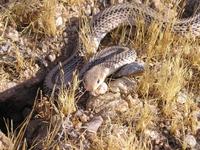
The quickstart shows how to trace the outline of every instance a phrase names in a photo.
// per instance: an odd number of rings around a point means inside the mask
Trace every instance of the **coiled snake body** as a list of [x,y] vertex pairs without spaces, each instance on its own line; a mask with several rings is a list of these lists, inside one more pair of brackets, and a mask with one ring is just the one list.
[[[162,22],[164,27],[168,22],[169,24],[169,19],[158,13],[154,10],[143,4],[136,3],[132,2],[133,3],[126,3],[114,5],[102,11],[96,15],[92,18],[90,26],[91,28],[91,32],[88,36],[92,46],[93,44],[95,52],[98,48],[100,43],[107,33],[119,26],[123,24],[127,24],[134,25],[138,17],[144,17],[144,20],[147,24],[155,20]],[[77,50],[72,54],[70,58],[62,62],[62,66],[64,73],[64,84],[71,82],[72,76],[73,71],[83,66],[84,62],[84,58],[82,52],[86,52],[85,48],[82,41],[80,40]],[[176,20],[172,28],[172,32],[183,35],[183,36],[188,35],[195,37],[200,37],[200,13],[195,16],[187,19]],[[48,89],[53,90],[55,83],[58,88],[61,84],[60,77],[59,65],[57,65],[48,73],[46,77],[44,82],[44,86]],[[106,74],[98,73],[102,71],[101,70],[102,64],[101,67],[97,68],[98,72],[92,72],[97,75],[95,81],[90,81],[86,74],[85,81],[88,85],[90,91],[97,88],[96,86],[100,84],[98,83],[94,84],[94,82],[99,82],[98,79],[103,80],[106,78],[102,76],[107,76],[111,73],[113,68],[105,67],[111,70],[107,72],[103,72]],[[112,57],[116,60],[111,62],[113,66],[119,61],[120,57]],[[132,61],[136,60],[135,59],[135,53],[130,53],[133,57]],[[106,61],[100,58],[101,57],[97,55],[100,62]],[[106,50],[111,50],[112,49],[107,48]],[[123,55],[124,58],[128,55]],[[84,70],[80,72],[85,73]],[[123,58],[123,60],[124,61],[127,59]],[[119,47],[115,47],[115,48],[121,48]],[[122,66],[117,66],[120,67]]]

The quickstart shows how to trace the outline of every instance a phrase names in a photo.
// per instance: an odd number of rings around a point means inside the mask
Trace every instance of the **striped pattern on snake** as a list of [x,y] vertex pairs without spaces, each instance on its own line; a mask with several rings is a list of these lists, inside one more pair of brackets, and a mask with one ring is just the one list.
[[[96,15],[92,18],[90,26],[91,28],[91,33],[87,36],[91,38],[90,39],[91,44],[95,45],[94,51],[98,51],[97,50],[101,41],[105,36],[109,32],[117,27],[121,25],[126,24],[134,25],[139,17],[143,17],[147,24],[155,20],[163,24],[163,28],[170,20],[147,6],[142,4],[131,2],[133,3],[126,3],[114,5],[102,11]],[[86,52],[83,42],[80,40],[78,47],[75,52],[71,55],[72,56],[63,62],[62,61],[62,66],[64,74],[63,83],[67,84],[71,82],[73,72],[77,69],[83,68],[84,60],[83,52]],[[171,31],[177,34],[181,34],[183,36],[189,35],[195,37],[200,37],[200,14],[187,19],[176,20]],[[44,82],[44,87],[49,90],[53,90],[55,83],[58,89],[61,85],[60,68],[58,64],[48,73]]]

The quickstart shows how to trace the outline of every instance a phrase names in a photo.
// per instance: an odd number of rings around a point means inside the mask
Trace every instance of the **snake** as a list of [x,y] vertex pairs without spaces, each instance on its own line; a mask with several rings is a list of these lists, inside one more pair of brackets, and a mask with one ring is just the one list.
[[[101,41],[106,35],[114,29],[122,25],[127,25],[136,26],[138,20],[142,17],[146,24],[150,24],[151,22],[156,21],[162,24],[163,28],[167,26],[170,22],[169,18],[144,4],[135,2],[126,2],[124,3],[116,4],[106,8],[95,15],[92,18],[89,25],[90,27],[90,32],[87,36],[89,40],[91,45],[93,45],[93,51],[98,53],[96,53],[89,63],[86,63],[84,55],[87,51],[86,46],[85,48],[84,43],[80,38],[78,45],[76,49],[70,57],[62,62],[61,65],[56,65],[47,75],[44,81],[44,87],[49,90],[51,90],[56,87],[58,89],[61,85],[60,69],[61,67],[64,75],[62,83],[67,84],[71,83],[74,71],[79,70],[83,75],[84,73],[83,79],[87,89],[90,90],[94,90],[98,88],[99,84],[103,82],[107,76],[108,76],[119,68],[120,68],[124,65],[130,64],[134,62],[136,55],[133,50],[128,50],[124,47],[118,46],[101,50],[105,53],[98,52],[97,51]],[[190,36],[195,38],[200,36],[200,14],[197,14],[189,18],[181,19],[176,19],[172,27],[172,33],[174,33],[185,37]],[[105,59],[104,55],[109,54],[107,53],[114,55],[107,60]],[[96,65],[90,65],[94,63],[94,58],[101,63]],[[114,49],[120,53],[125,53],[120,55],[115,53],[117,52],[111,53]],[[131,61],[127,62],[127,58],[131,58]],[[84,71],[80,71],[81,67]],[[87,66],[86,64],[91,64]],[[88,68],[84,70],[83,68]]]

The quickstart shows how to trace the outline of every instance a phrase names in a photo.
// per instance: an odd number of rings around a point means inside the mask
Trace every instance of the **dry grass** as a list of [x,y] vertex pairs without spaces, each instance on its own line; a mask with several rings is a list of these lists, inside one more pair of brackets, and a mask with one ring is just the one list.
[[129,131],[131,132],[125,133],[123,134],[125,135],[118,135],[111,133],[109,135],[105,135],[105,137],[101,137],[100,139],[93,140],[95,141],[92,146],[93,149],[100,150],[108,149],[111,150],[122,150],[120,149],[129,150],[139,150],[137,149],[143,150],[147,150],[151,149],[151,145],[150,140],[146,138],[142,138],[142,135],[139,139],[135,132]]
[[93,43],[95,43],[91,41],[95,39],[91,39],[94,38],[87,35],[91,35],[91,30],[89,25],[90,23],[88,19],[85,15],[82,14],[81,25],[80,38],[85,49],[87,49],[87,51],[86,52],[82,51],[82,52],[86,58],[87,61],[93,54],[94,54],[96,49],[95,45],[90,44]]
[[45,0],[41,1],[37,0],[23,0],[12,4],[9,8],[5,8],[2,19],[6,22],[5,27],[9,24],[15,25],[20,30],[24,33],[28,33],[28,34],[32,33],[41,34],[55,35],[56,31],[55,20],[55,15],[56,11],[55,10],[57,1],[55,0]]
[[[172,21],[163,32],[161,25],[157,22],[153,22],[147,30],[143,20],[138,20],[137,28],[134,37],[130,34],[133,29],[127,28],[121,28],[110,34],[114,42],[119,41],[120,45],[128,45],[132,48],[137,50],[139,57],[145,61],[145,73],[138,79],[140,80],[138,91],[139,97],[144,104],[143,106],[137,105],[133,106],[129,111],[109,122],[105,122],[98,135],[92,144],[92,148],[100,150],[105,149],[113,150],[117,149],[134,150],[139,149],[143,150],[152,149],[150,139],[146,138],[144,134],[147,129],[155,128],[155,125],[159,123],[160,120],[164,122],[169,122],[169,133],[181,141],[183,149],[185,148],[184,138],[188,131],[194,134],[197,128],[197,120],[194,116],[198,110],[197,103],[194,102],[200,88],[200,77],[199,73],[200,69],[200,59],[199,42],[198,40],[182,39],[171,33]],[[6,16],[6,18],[20,26],[25,23],[22,13],[25,14],[27,22],[27,28],[31,26],[31,30],[35,30],[35,26],[38,26],[36,31],[41,31],[50,34],[54,34],[56,30],[53,17],[55,12],[56,0],[49,1],[43,1],[43,5],[42,9],[45,10],[39,18],[37,12],[42,10],[39,9],[35,10],[35,14],[30,15],[26,16],[29,13],[30,8],[27,9],[30,5],[21,4],[12,8]],[[76,91],[79,83],[77,75],[74,75],[73,81],[70,88],[62,88],[58,96],[58,107],[55,107],[57,113],[61,116],[68,116],[77,110],[75,99],[76,97]],[[86,59],[92,55],[94,47],[90,43],[91,38],[86,36],[91,32],[89,27],[87,18],[84,15],[82,21],[81,39],[87,50]],[[50,147],[56,134],[59,123],[58,125],[49,130],[49,135],[44,141],[46,148]],[[122,134],[118,135],[112,132],[112,127],[117,124],[117,127],[122,127],[125,123],[128,130]],[[185,90],[189,94],[185,103],[181,104],[177,101],[178,97],[178,94]],[[61,0],[69,5],[75,5],[79,6],[84,2],[81,0],[76,1],[74,0],[66,1]],[[18,69],[23,68],[23,59],[16,51],[18,65]],[[151,107],[152,104],[159,112],[155,113]],[[22,20],[16,18],[16,16],[22,16]],[[40,20],[43,24],[40,26],[38,22]],[[55,143],[54,148],[59,149]],[[81,10],[79,14],[83,15]]]
[[[78,88],[79,84],[78,75],[74,73],[73,81],[72,82],[69,88],[67,88],[63,86],[62,87],[59,91],[58,97],[59,109],[60,109],[59,111],[66,116],[76,111],[76,102],[75,104],[76,96],[76,92]],[[63,78],[62,81],[64,81]]]
[[85,3],[85,0],[60,0],[63,2],[69,5],[70,6],[80,6],[80,5]]

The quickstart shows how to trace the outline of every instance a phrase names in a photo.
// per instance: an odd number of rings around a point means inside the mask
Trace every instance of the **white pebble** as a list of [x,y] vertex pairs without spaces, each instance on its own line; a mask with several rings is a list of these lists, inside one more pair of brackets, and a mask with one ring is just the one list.
[[52,54],[48,55],[48,57],[49,61],[53,62],[54,60],[55,62],[56,56],[55,54]]
[[11,28],[10,29],[7,34],[7,37],[13,41],[15,41],[13,42],[19,41],[19,33],[15,30]]
[[186,135],[185,139],[185,143],[188,144],[191,148],[196,147],[194,146],[198,143],[197,142],[194,136],[192,135]]
[[63,22],[63,18],[61,16],[57,18],[56,21],[56,25],[57,27],[62,26]]
[[91,132],[96,133],[99,128],[103,122],[103,118],[101,116],[98,116],[94,117],[91,121],[86,124],[86,127],[89,132]]
[[151,140],[155,140],[159,139],[159,133],[157,131],[149,130],[145,130],[145,134],[150,137],[153,139]]
[[108,86],[104,81],[98,88],[96,91],[90,93],[94,96],[101,95],[101,94],[105,94],[108,90]]
[[179,102],[181,104],[187,103],[186,102],[188,98],[188,95],[186,93],[180,92],[178,93],[177,102]]

